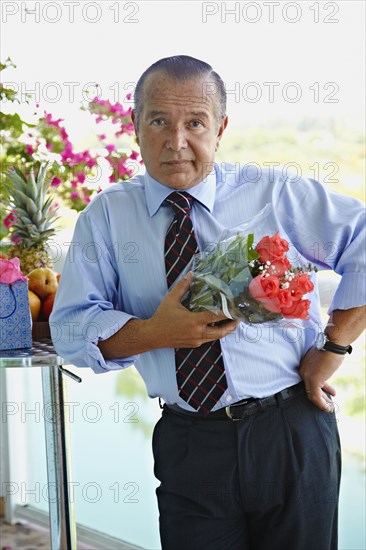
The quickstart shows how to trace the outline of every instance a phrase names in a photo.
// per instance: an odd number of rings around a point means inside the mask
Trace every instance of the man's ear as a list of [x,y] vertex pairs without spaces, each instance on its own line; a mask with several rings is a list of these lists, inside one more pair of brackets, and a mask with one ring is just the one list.
[[136,140],[137,144],[139,145],[138,131],[137,128],[137,118],[135,112],[135,110],[132,110],[131,115],[131,119],[133,123],[135,132]]
[[225,116],[223,120],[222,120],[218,129],[218,131],[216,141],[216,150],[218,149],[220,141],[227,126],[228,122],[228,116]]

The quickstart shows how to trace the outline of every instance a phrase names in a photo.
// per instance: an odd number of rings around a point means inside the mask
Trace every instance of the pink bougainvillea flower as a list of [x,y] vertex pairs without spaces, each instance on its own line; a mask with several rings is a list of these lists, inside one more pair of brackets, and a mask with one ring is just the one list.
[[31,145],[27,144],[26,143],[25,149],[26,147],[26,153],[29,155],[33,155],[34,153],[34,149]]
[[59,127],[61,122],[65,120],[60,118],[56,120],[52,119],[52,114],[45,111],[44,112],[44,116],[46,123],[57,128]]
[[105,146],[107,150],[109,153],[113,152],[116,148],[117,147],[113,144],[109,144]]
[[55,176],[52,180],[51,182],[51,186],[54,187],[56,187],[62,183],[62,181],[59,177]]
[[7,228],[11,227],[16,221],[17,220],[17,216],[15,215],[14,211],[11,211],[3,220],[3,225]]
[[68,135],[65,129],[66,128],[61,128],[60,131],[61,138],[65,141],[67,141],[69,136]]
[[77,182],[82,183],[84,183],[86,178],[85,174],[82,172],[78,172],[75,177],[76,177]]
[[19,244],[21,242],[21,238],[20,237],[16,237],[12,234],[10,237],[10,241],[14,243],[15,244]]
[[122,159],[119,163],[117,169],[117,170],[119,176],[124,176],[126,173],[127,175],[127,169],[125,165],[126,159]]
[[93,168],[97,163],[97,162],[94,158],[90,158],[87,162],[88,163],[86,163],[89,168]]

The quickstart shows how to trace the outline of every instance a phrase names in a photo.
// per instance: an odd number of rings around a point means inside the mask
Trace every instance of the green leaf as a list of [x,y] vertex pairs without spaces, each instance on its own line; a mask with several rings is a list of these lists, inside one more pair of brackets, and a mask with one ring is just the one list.
[[254,235],[255,234],[251,233],[249,235],[248,233],[247,239],[247,243],[248,251],[252,248],[254,241]]
[[34,176],[34,172],[33,168],[31,168],[29,173],[29,177],[27,183],[27,192],[31,199],[35,202],[36,202],[37,196],[37,188]]
[[7,68],[10,67],[16,68],[16,66],[9,56],[8,57],[5,62],[5,64],[4,64],[0,62],[0,71],[2,71]]
[[246,266],[238,272],[235,276],[230,279],[231,283],[243,283],[251,280],[252,278],[251,272],[249,268]]

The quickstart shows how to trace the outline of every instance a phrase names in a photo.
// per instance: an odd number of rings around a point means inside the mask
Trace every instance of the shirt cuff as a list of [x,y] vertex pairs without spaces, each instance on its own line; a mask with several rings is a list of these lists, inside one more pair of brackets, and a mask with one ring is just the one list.
[[335,293],[331,304],[328,310],[328,314],[335,310],[339,309],[344,310],[362,306],[366,303],[366,278],[364,273],[354,272],[352,273],[344,273]]
[[93,322],[88,325],[88,333],[86,338],[85,361],[96,374],[100,374],[110,371],[120,370],[131,366],[139,357],[139,355],[118,358],[111,360],[106,360],[103,356],[98,346],[98,341],[107,339],[117,332],[130,320],[137,317],[120,311],[112,310],[102,311],[97,315],[93,317]]

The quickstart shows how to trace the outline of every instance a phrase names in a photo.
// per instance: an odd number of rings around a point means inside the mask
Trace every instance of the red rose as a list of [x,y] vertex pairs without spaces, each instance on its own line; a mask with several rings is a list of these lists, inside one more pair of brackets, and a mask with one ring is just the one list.
[[279,278],[273,275],[269,275],[267,276],[262,276],[261,281],[261,285],[264,291],[266,296],[271,298],[277,296],[279,292],[280,288],[280,283]]
[[280,282],[277,276],[265,276],[262,274],[252,279],[249,285],[249,290],[254,299],[261,303],[268,311],[279,313],[280,311],[280,307],[279,302],[277,297],[280,291]]
[[294,277],[289,286],[292,293],[293,299],[300,300],[304,294],[310,292],[315,288],[308,274],[304,273],[305,274],[299,274]]
[[268,266],[267,272],[272,275],[280,276],[284,275],[285,272],[291,268],[291,265],[289,261],[285,255],[283,258],[279,258],[271,260],[271,264],[272,265]]
[[290,290],[288,289],[281,289],[279,292],[278,297],[280,308],[287,308],[292,306],[293,302],[294,301]]
[[290,307],[281,307],[281,312],[284,317],[289,318],[296,318],[300,319],[305,320],[309,319],[308,311],[310,306],[310,300],[298,300],[294,301]]
[[288,244],[286,240],[280,238],[278,232],[271,237],[267,236],[263,237],[259,242],[255,248],[260,255],[259,261],[263,263],[274,260],[275,259],[282,258],[289,248]]

